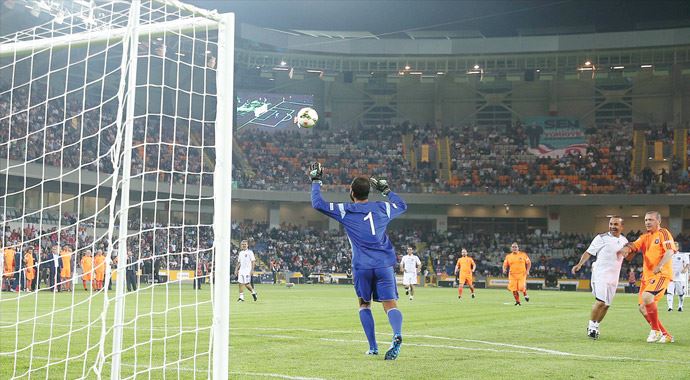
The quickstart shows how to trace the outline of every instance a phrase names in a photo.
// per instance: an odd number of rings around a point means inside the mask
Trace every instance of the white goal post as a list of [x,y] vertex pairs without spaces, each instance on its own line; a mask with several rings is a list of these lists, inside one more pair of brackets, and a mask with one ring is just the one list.
[[99,0],[82,9],[55,2],[33,2],[49,14],[59,9],[61,15],[50,22],[0,38],[0,266],[2,274],[0,297],[0,378],[196,378],[228,379],[229,373],[229,317],[231,229],[231,187],[233,120],[234,15],[204,10],[173,0]]

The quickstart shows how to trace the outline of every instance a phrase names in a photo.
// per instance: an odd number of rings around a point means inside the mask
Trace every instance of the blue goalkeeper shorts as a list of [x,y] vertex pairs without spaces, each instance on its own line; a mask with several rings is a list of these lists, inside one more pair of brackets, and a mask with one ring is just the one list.
[[353,270],[353,279],[356,295],[366,302],[377,301],[375,302],[394,300],[398,300],[398,295],[396,283],[396,279],[393,266],[389,267],[370,269]]

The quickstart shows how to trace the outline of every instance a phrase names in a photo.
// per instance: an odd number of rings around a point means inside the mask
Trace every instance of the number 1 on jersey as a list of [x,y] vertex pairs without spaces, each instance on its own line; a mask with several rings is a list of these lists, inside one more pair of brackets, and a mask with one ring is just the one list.
[[376,235],[375,227],[374,225],[373,216],[371,212],[369,212],[365,218],[362,220],[369,220],[369,222],[371,230],[372,235]]

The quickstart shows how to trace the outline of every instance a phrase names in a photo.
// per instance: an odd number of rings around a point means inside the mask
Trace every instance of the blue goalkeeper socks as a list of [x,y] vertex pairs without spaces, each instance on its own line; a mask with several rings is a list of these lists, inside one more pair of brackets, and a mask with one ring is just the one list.
[[401,335],[402,326],[403,318],[402,314],[397,308],[393,308],[388,310],[387,315],[391,326],[393,330],[393,335]]
[[375,324],[372,312],[369,308],[360,308],[359,314],[361,323],[368,341],[370,349],[375,351],[378,350],[377,345],[375,333]]

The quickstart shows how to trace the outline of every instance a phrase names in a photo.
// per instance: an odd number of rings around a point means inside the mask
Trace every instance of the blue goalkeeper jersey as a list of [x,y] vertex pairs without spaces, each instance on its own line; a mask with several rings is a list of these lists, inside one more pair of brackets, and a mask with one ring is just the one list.
[[407,208],[406,203],[396,194],[392,191],[387,194],[389,202],[380,201],[361,203],[343,203],[327,202],[321,197],[320,183],[313,183],[311,193],[312,207],[342,224],[345,229],[352,248],[352,265],[354,270],[380,268],[392,266],[397,264],[397,259],[394,248],[386,233],[386,229],[391,220],[405,212]]

